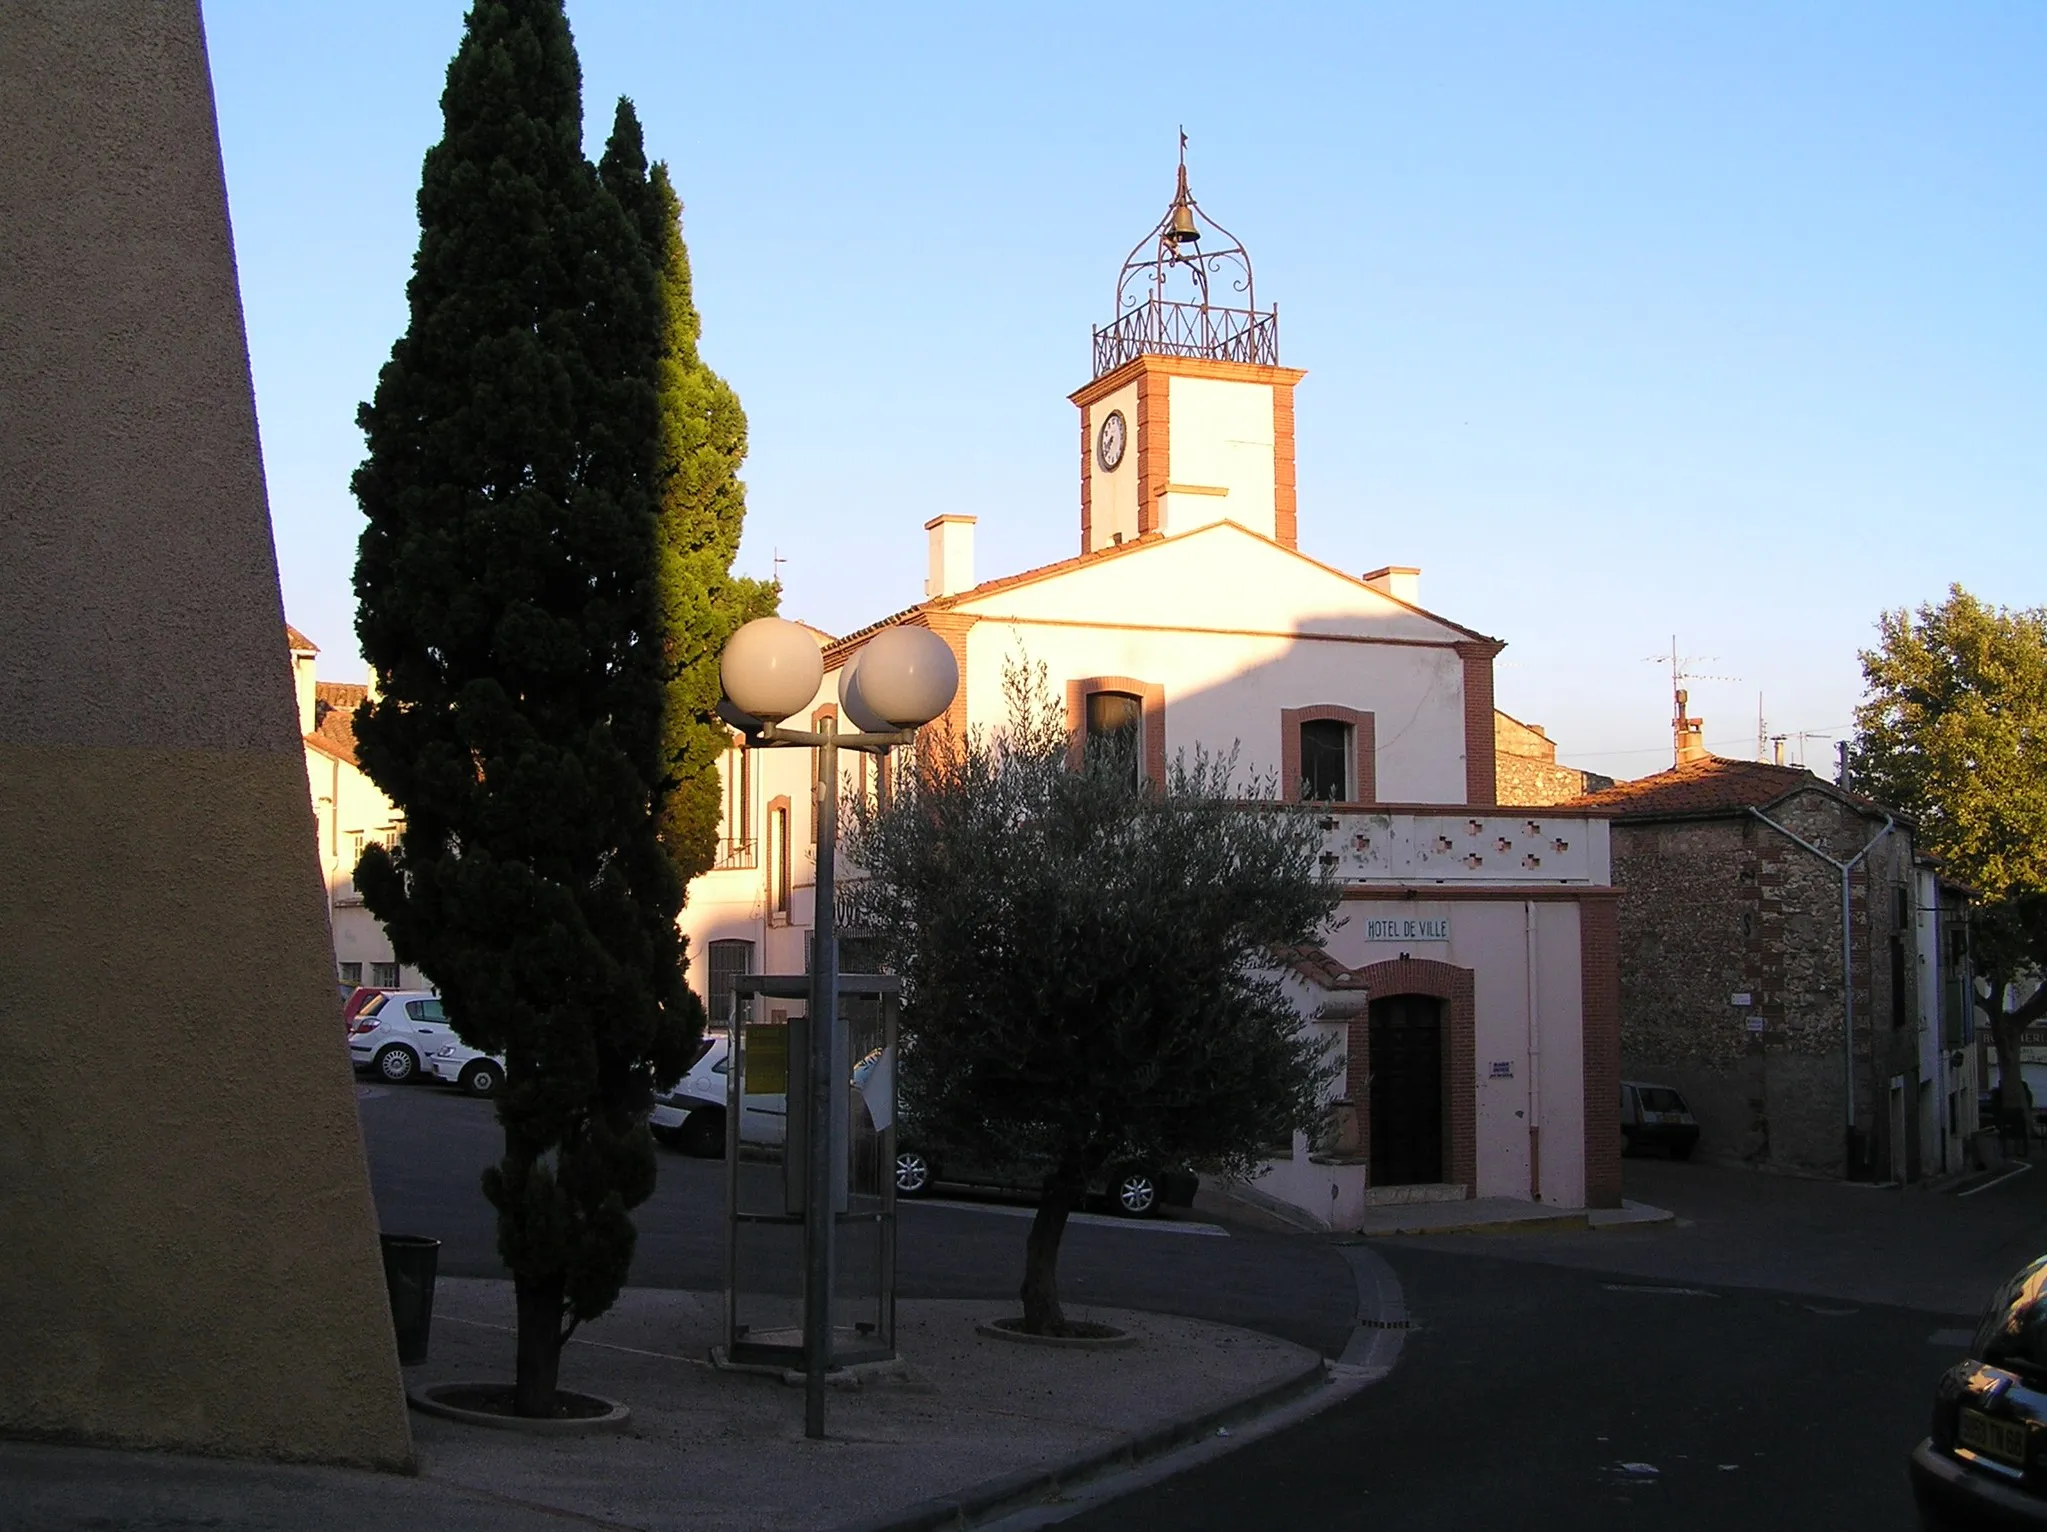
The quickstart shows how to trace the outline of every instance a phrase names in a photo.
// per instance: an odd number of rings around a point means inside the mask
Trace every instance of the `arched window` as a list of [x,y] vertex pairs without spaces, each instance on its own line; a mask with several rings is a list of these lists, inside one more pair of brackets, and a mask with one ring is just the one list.
[[1085,735],[1090,748],[1106,749],[1119,758],[1132,786],[1136,786],[1140,777],[1142,726],[1142,699],[1130,693],[1098,690],[1086,696]]
[[1376,721],[1373,713],[1335,704],[1281,709],[1281,792],[1289,800],[1362,804],[1376,802]]

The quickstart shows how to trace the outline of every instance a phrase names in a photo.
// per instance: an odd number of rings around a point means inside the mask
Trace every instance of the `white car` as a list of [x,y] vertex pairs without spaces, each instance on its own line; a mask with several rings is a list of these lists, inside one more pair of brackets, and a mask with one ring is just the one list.
[[506,1076],[502,1058],[482,1052],[455,1038],[439,1048],[427,1059],[427,1066],[437,1080],[458,1086],[471,1096],[489,1097],[495,1094]]
[[352,1063],[359,1069],[372,1069],[385,1081],[397,1084],[416,1078],[442,1046],[458,1041],[439,998],[433,991],[416,991],[391,991],[370,1000],[357,1014],[349,1027],[348,1044]]
[[[648,1122],[656,1138],[694,1156],[719,1157],[725,1153],[727,1086],[730,1064],[730,1039],[723,1033],[707,1034],[692,1069],[669,1091],[657,1096]],[[742,1142],[769,1145],[782,1145],[786,1135],[787,1102],[785,1094],[748,1094],[741,1120]]]

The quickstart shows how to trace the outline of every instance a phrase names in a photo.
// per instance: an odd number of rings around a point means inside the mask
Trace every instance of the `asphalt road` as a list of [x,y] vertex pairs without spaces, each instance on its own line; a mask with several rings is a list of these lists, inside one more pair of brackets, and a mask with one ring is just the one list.
[[1450,1249],[1376,1246],[1398,1272],[1416,1323],[1392,1377],[1303,1424],[1062,1524],[1072,1530],[1162,1528],[1240,1532],[1253,1528],[1509,1528],[1529,1532],[1616,1528],[1903,1531],[1916,1526],[1905,1478],[1905,1455],[1924,1432],[1933,1380],[1954,1349],[1928,1343],[1932,1332],[1960,1322],[1905,1310],[1740,1289],[1687,1288],[1547,1264],[1509,1262]]
[[[1246,1231],[1192,1232],[1185,1221],[1091,1218],[1070,1223],[1061,1245],[1061,1293],[1065,1303],[1127,1306],[1226,1322],[1270,1333],[1336,1356],[1349,1339],[1356,1317],[1356,1282],[1339,1253],[1324,1241]],[[492,1106],[428,1082],[397,1087],[365,1086],[359,1092],[359,1110],[382,1227],[390,1232],[427,1235],[442,1240],[440,1270],[454,1276],[495,1277],[506,1275],[496,1250],[495,1215],[480,1193],[480,1174],[502,1151]],[[947,1199],[938,1203],[899,1203],[898,1294],[909,1299],[1013,1296],[1021,1281],[1028,1211],[1013,1201]],[[713,1291],[723,1284],[724,1163],[691,1158],[663,1148],[656,1194],[635,1213],[639,1241],[630,1281],[637,1286]]]
[[1625,1164],[1628,1196],[1675,1210],[1677,1222],[1621,1232],[1451,1236],[1371,1242],[1399,1275],[1414,1329],[1393,1376],[1323,1415],[1064,1523],[1074,1529],[1410,1528],[1415,1527],[1754,1529],[1879,1532],[1917,1527],[1903,1465],[1925,1431],[1935,1379],[1957,1358],[1992,1287],[2047,1246],[2047,1170],[2031,1170],[1968,1195],[1844,1185],[1644,1159]]

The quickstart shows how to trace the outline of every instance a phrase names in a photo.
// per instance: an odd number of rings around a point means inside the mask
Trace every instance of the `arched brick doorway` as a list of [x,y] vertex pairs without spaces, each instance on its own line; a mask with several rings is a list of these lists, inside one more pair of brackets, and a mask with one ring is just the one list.
[[1413,1089],[1412,1075],[1427,1043],[1428,1020],[1433,1015],[1438,1083],[1441,1182],[1463,1186],[1467,1196],[1476,1194],[1476,1092],[1474,984],[1472,970],[1432,960],[1401,958],[1355,970],[1353,978],[1362,981],[1372,1002],[1367,1013],[1351,1021],[1347,1061],[1348,1095],[1358,1113],[1361,1143],[1374,1147],[1372,1182],[1379,1185],[1382,1165],[1395,1173],[1412,1175],[1428,1167],[1426,1152],[1418,1156],[1410,1138],[1430,1117],[1426,1110],[1404,1113],[1401,1125],[1383,1123],[1374,1135],[1372,1040],[1376,1020],[1382,1041],[1400,1047],[1401,1057],[1387,1057],[1388,1076]]

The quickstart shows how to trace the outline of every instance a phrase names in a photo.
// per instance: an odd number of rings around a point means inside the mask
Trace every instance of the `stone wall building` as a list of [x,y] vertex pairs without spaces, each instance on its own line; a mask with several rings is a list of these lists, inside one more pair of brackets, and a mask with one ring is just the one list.
[[1497,794],[1501,802],[1537,806],[1555,804],[1612,786],[1613,778],[1556,763],[1557,746],[1540,725],[1526,723],[1496,709],[1494,714]]
[[[1613,881],[1621,889],[1619,917],[1622,1070],[1625,1078],[1678,1086],[1701,1123],[1701,1154],[1724,1161],[1827,1174],[1907,1180],[1962,1167],[1962,1141],[1975,1125],[1975,1095],[1962,1049],[1968,1026],[1963,904],[1914,851],[1911,825],[1880,806],[1799,769],[1703,756],[1664,772],[1581,797],[1568,806],[1611,815]],[[1852,863],[1846,877],[1851,1011],[1843,996],[1843,872],[1836,863]],[[1852,1060],[1843,1038],[1852,1016]]]

